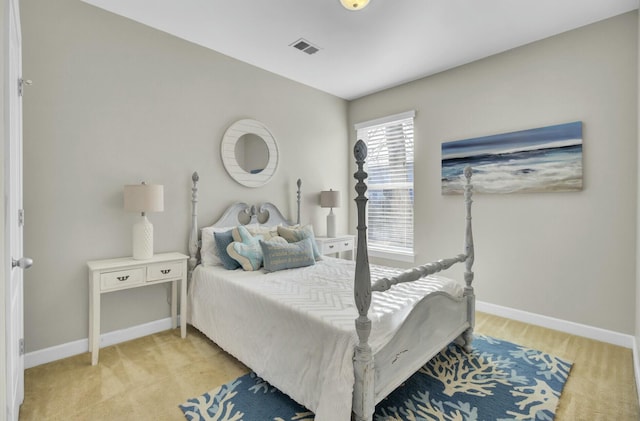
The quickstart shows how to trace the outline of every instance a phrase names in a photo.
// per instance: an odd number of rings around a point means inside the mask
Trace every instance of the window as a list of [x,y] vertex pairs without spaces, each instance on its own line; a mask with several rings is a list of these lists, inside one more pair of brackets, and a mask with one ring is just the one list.
[[413,120],[416,112],[411,111],[384,118],[356,124],[357,138],[363,140],[368,146],[368,155],[366,161],[366,170],[369,176],[367,180],[368,190],[367,218],[368,232],[368,243],[370,255],[408,261],[413,261],[414,249],[413,233],[414,173],[414,131]]

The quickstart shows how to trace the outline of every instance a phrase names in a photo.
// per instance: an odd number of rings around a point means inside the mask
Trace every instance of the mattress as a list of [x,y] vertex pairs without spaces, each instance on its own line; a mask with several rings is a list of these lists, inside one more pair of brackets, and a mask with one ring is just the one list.
[[[353,296],[355,262],[326,257],[312,266],[269,273],[263,271],[247,272],[241,270],[229,271],[220,266],[198,266],[194,271],[188,294],[188,321],[221,347],[247,365],[260,376],[285,393],[314,412],[317,420],[350,420],[354,379],[352,358],[357,339],[354,320],[358,315]],[[415,305],[426,296],[435,293],[443,293],[459,299],[463,294],[463,286],[448,278],[436,275],[413,282],[394,286],[389,291],[373,293],[369,316],[372,321],[372,329],[369,342],[374,354],[389,341]],[[400,270],[371,265],[371,280],[396,275]]]

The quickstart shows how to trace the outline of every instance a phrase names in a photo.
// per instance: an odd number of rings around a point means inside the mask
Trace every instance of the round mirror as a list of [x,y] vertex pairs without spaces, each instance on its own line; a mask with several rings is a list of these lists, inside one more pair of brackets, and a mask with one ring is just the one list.
[[248,133],[241,136],[236,143],[235,148],[235,158],[239,166],[245,171],[252,174],[257,174],[263,171],[268,164],[269,152],[267,145],[264,139],[253,133]]
[[231,177],[239,183],[248,187],[259,187],[268,182],[274,174],[278,163],[278,151],[274,137],[264,125],[256,120],[244,119],[236,122],[229,127],[223,137],[221,147],[221,155],[224,167]]

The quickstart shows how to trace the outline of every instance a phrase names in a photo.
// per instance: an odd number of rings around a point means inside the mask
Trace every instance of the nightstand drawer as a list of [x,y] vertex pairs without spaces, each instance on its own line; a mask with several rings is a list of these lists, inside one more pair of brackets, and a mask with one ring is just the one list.
[[320,254],[335,253],[346,251],[352,251],[354,247],[354,243],[353,239],[349,238],[337,238],[335,239],[325,239],[320,246],[321,250],[320,249]]
[[148,266],[148,277],[147,282],[150,282],[167,279],[170,279],[182,276],[182,270],[183,264],[180,262],[172,262],[170,263],[163,263],[153,264]]
[[123,288],[127,288],[133,285],[144,283],[145,275],[145,268],[137,268],[119,271],[100,273],[100,284],[101,290],[105,290]]

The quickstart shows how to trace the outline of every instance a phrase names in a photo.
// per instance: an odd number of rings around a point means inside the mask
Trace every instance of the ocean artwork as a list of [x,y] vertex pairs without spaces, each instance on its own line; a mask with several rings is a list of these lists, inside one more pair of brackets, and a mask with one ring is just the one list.
[[465,181],[463,171],[466,166],[471,166],[473,170],[472,180],[474,192],[483,193],[557,192],[582,190],[582,121],[502,134],[442,143],[442,194],[462,194]]

